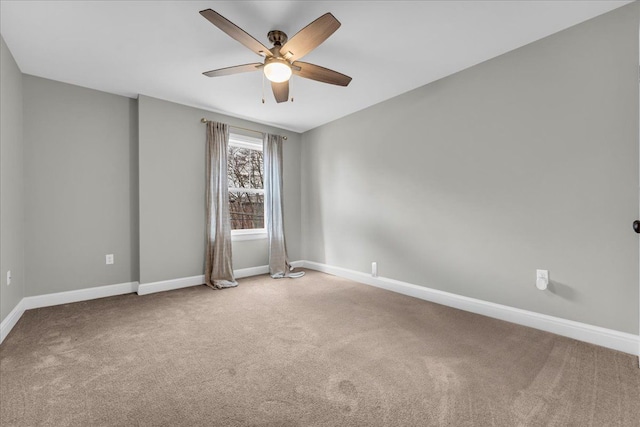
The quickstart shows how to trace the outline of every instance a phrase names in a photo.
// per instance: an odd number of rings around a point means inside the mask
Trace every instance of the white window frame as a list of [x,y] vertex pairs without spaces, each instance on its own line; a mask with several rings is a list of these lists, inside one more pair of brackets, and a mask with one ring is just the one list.
[[[263,151],[263,142],[261,138],[252,137],[229,132],[229,147],[234,147],[243,148],[260,151]],[[232,241],[238,241],[262,239],[267,239],[267,232],[266,228],[261,228],[259,229],[243,229],[231,230]],[[237,188],[229,187],[228,192],[238,191],[264,195],[265,189],[257,189]],[[264,222],[266,226],[266,207],[265,205],[264,214]]]

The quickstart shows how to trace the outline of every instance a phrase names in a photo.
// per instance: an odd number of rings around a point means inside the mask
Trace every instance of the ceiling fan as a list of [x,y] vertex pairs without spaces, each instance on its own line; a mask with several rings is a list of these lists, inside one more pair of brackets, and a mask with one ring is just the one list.
[[342,86],[347,86],[353,78],[337,72],[314,64],[298,61],[304,56],[321,44],[341,26],[340,22],[330,13],[326,13],[302,29],[289,40],[284,32],[277,30],[270,31],[267,36],[274,48],[269,49],[242,29],[211,9],[201,10],[200,14],[228,35],[257,54],[265,58],[263,63],[254,63],[235,66],[204,72],[204,76],[213,77],[263,70],[265,77],[270,80],[275,99],[279,103],[288,101],[289,93],[289,80],[292,74],[321,82]]

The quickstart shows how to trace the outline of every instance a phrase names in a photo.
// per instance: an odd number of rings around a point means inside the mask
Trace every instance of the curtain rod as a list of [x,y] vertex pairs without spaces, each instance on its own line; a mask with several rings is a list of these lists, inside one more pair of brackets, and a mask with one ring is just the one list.
[[[264,132],[259,131],[247,128],[231,125],[229,125],[229,127],[248,131],[263,134],[264,136]],[[206,124],[206,123],[210,121],[205,118],[203,118],[202,117],[201,122]],[[288,139],[287,136],[283,136],[283,139],[286,140]]]

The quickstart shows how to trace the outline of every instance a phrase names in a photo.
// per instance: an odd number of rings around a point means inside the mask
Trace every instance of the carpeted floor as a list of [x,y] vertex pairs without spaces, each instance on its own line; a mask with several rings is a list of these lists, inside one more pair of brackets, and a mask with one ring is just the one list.
[[215,291],[203,286],[143,296],[133,294],[27,311],[0,348],[0,425],[5,426],[357,426],[639,426],[640,414],[640,370],[633,356],[381,290],[309,270],[304,278],[275,280],[262,276],[240,280],[239,288]]

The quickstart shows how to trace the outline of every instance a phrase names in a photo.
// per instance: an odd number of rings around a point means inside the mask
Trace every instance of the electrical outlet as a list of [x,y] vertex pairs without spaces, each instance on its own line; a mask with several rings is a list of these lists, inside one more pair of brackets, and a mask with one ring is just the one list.
[[377,277],[378,273],[377,262],[372,262],[371,269],[371,273],[372,277]]
[[114,255],[112,254],[107,254],[106,257],[106,264],[109,265],[115,264],[114,263]]
[[540,290],[546,290],[549,284],[549,271],[547,270],[540,270],[540,269],[536,271],[536,287]]
[[11,284],[12,274],[11,276],[11,271],[9,271],[11,270],[7,271],[6,277],[7,285],[10,285]]

